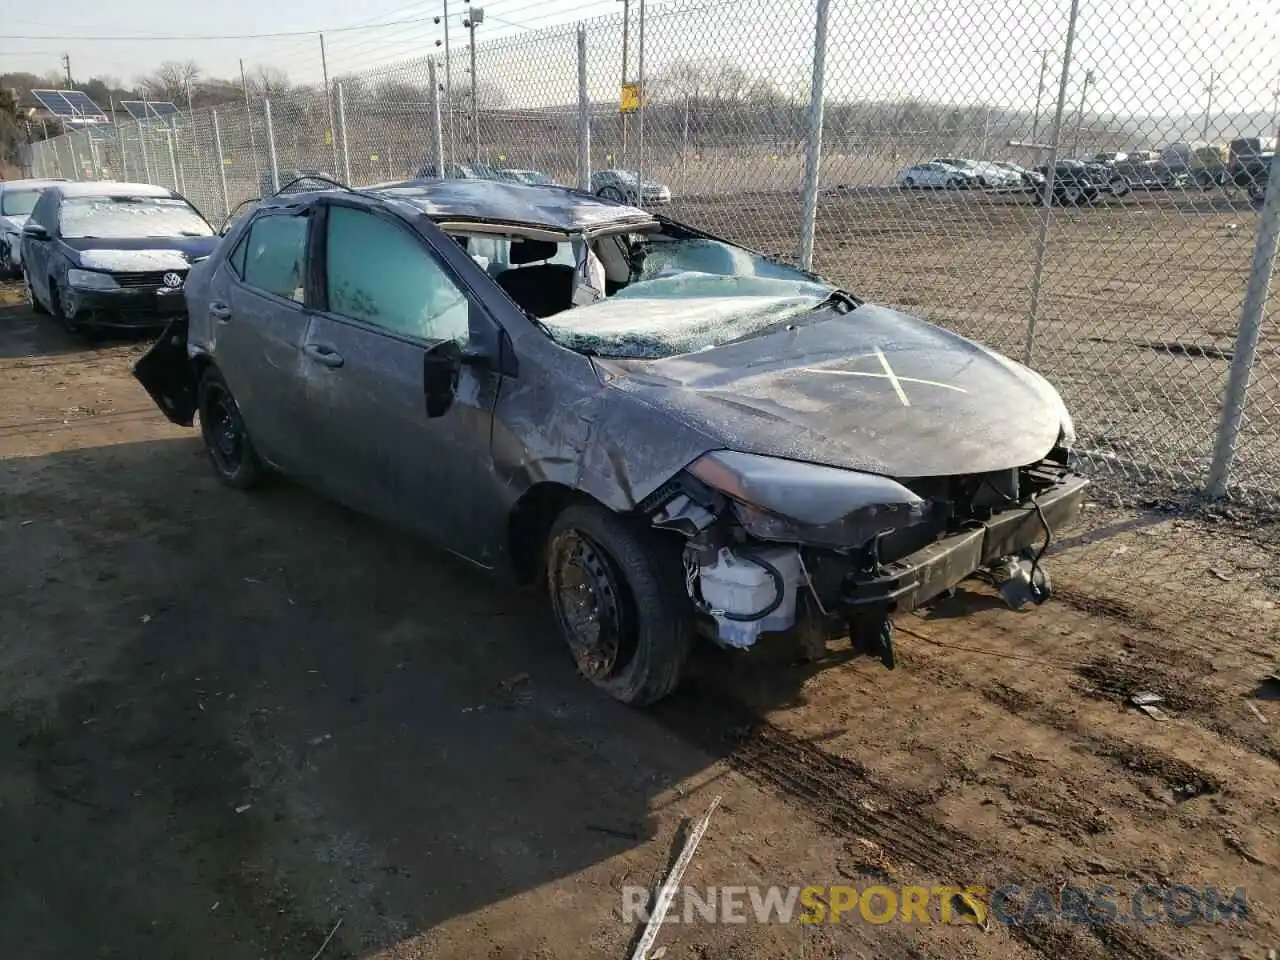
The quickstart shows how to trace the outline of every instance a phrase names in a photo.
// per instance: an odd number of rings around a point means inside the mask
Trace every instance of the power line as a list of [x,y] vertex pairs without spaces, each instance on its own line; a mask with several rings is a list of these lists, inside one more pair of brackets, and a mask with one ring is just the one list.
[[380,23],[266,33],[213,35],[142,35],[120,36],[50,35],[0,35],[0,40],[79,42],[213,41],[266,39],[313,36],[320,32],[333,33],[375,29],[425,22],[432,17],[419,17]]

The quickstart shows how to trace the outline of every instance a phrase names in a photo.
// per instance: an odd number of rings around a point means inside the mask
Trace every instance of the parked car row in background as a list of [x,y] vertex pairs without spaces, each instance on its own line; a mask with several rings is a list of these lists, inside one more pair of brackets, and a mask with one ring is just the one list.
[[[1229,144],[1211,145],[1179,144],[1160,150],[1135,150],[1124,152],[1101,152],[1084,159],[1058,158],[1053,168],[1052,202],[1071,205],[1092,202],[1105,197],[1119,198],[1135,190],[1209,189],[1230,186],[1243,190],[1254,201],[1260,203],[1276,148],[1276,137],[1255,137],[1233,139]],[[902,168],[895,178],[895,185],[905,188],[1015,190],[1031,193],[1037,202],[1043,202],[1049,170],[1048,164],[1029,169],[1007,161],[991,161],[954,157],[938,157]]]

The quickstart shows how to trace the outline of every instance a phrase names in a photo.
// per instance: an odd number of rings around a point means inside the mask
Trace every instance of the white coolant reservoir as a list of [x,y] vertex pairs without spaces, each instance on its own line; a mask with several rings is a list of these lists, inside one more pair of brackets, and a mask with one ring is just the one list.
[[782,599],[776,608],[763,618],[752,620],[735,620],[724,614],[751,615],[768,607],[778,597],[778,588],[769,570],[727,547],[719,549],[713,563],[699,565],[701,595],[716,623],[719,640],[730,646],[744,648],[752,646],[763,632],[788,630],[795,622],[797,586],[801,581],[801,565],[797,548],[779,547],[751,551],[752,555],[761,558],[777,570],[782,580]]

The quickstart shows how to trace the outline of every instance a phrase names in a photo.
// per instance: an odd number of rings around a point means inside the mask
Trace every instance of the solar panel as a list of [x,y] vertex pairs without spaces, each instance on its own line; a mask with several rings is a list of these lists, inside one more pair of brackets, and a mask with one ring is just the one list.
[[164,119],[178,114],[180,110],[174,103],[136,100],[124,100],[119,103],[134,120],[149,119]]
[[43,107],[60,120],[96,122],[101,122],[107,119],[106,114],[94,101],[82,92],[74,90],[32,90],[31,95]]

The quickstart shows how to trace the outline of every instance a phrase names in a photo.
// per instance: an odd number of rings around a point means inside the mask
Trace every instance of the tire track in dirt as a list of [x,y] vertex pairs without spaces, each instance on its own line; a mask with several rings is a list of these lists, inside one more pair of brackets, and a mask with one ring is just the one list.
[[[985,873],[990,879],[1011,870],[1009,852],[995,849],[949,827],[924,811],[917,797],[906,796],[876,778],[858,762],[827,752],[757,715],[724,691],[708,687],[704,681],[667,710],[667,719],[683,737],[713,747],[727,739],[735,744],[725,757],[730,766],[754,782],[777,791],[840,836],[869,836],[890,856],[942,881]],[[1008,925],[1010,934],[1049,959],[1110,960],[1120,956],[1136,960],[1173,960],[1170,955],[1143,940],[1134,930],[1070,928],[1038,922]]]
[[1222,717],[1228,710],[1228,694],[1206,683],[1215,673],[1210,654],[1185,649],[1195,643],[1200,650],[1211,651],[1216,647],[1209,637],[1188,635],[1185,627],[1177,633],[1148,614],[1119,598],[1099,596],[1075,587],[1056,588],[1054,598],[1087,615],[1099,617],[1162,639],[1159,643],[1137,637],[1124,637],[1122,650],[1112,653],[1098,653],[1075,671],[1088,685],[1081,689],[1090,696],[1121,703],[1142,692],[1153,692],[1164,698],[1162,705],[1208,730],[1268,760],[1280,764],[1280,745],[1272,741],[1267,730],[1252,726],[1241,728]]

